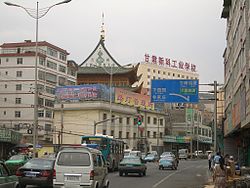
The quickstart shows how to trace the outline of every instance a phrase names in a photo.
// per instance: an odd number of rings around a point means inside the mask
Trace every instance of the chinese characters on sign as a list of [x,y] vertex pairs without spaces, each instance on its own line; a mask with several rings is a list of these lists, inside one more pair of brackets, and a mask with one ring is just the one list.
[[170,68],[174,68],[188,71],[195,72],[196,72],[196,65],[186,62],[174,60],[169,58],[159,57],[158,57],[154,55],[150,56],[149,54],[145,54],[145,60],[143,60],[147,63],[150,63]]
[[123,89],[117,88],[115,88],[115,103],[125,104],[126,105],[138,107],[145,109],[152,110],[154,110],[154,104],[150,102],[150,98],[149,96],[136,93],[128,91]]

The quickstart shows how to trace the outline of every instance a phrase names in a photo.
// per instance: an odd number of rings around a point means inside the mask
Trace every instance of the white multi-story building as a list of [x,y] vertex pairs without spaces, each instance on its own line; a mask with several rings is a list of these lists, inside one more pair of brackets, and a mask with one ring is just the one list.
[[[35,48],[35,42],[28,40],[18,43],[5,43],[0,46],[0,126],[17,130],[24,134],[24,136],[28,141],[32,141],[32,134],[27,134],[32,132],[34,120],[34,111],[35,65],[36,57]],[[42,42],[38,42],[38,60],[37,67],[38,75],[37,79],[38,97],[38,138],[40,142],[45,141],[52,142],[53,120],[52,122],[55,96],[55,86],[71,85],[75,85],[76,81],[77,64],[73,61],[67,61],[68,52],[43,40]]]
[[196,69],[196,65],[189,63],[181,61],[172,60],[168,58],[165,58],[153,56],[151,58],[146,53],[145,57],[145,61],[141,62],[137,73],[139,77],[141,75],[140,81],[139,79],[138,85],[142,85],[142,87],[147,89],[149,95],[149,91],[151,87],[151,80],[162,79],[199,79],[199,74],[198,74]]

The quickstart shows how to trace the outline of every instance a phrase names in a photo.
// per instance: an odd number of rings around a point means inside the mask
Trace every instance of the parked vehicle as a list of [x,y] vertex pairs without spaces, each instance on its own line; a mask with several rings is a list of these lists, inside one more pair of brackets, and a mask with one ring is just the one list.
[[64,147],[59,151],[55,161],[54,170],[54,174],[53,187],[73,187],[104,188],[102,187],[109,188],[109,181],[107,177],[108,173],[108,169],[101,151],[91,148],[80,146],[71,147]]
[[29,159],[30,158],[26,155],[21,154],[17,155],[13,155],[12,158],[11,156],[9,160],[5,161],[5,163],[8,167],[10,171],[10,173],[14,175],[16,174],[16,170],[20,167],[24,165]]
[[145,162],[155,162],[159,160],[159,158],[157,154],[155,153],[149,153],[149,155],[148,153],[144,159]]
[[124,155],[124,141],[105,135],[97,135],[93,136],[82,136],[82,140],[81,144],[92,144],[98,145],[98,149],[101,151],[103,156],[107,163],[108,167],[108,169],[111,171],[115,171],[113,170],[118,169],[118,165],[119,163],[122,159]]
[[142,156],[141,151],[131,151],[129,155],[129,156],[133,156],[137,157],[142,158]]
[[170,168],[174,170],[178,170],[177,169],[178,164],[176,158],[172,157],[164,157],[160,159],[159,162],[159,170],[162,170],[166,168]]
[[3,188],[18,188],[18,179],[15,175],[11,174],[8,168],[4,162],[2,161],[0,161],[0,187]]
[[48,186],[52,187],[53,185],[53,175],[54,169],[53,167],[54,161],[53,159],[39,158],[35,158],[28,161],[28,162],[17,170],[16,175],[18,178],[19,184],[19,188],[25,188],[27,184],[28,185],[39,185],[48,187]]
[[137,173],[141,176],[146,176],[146,172],[147,168],[145,164],[141,158],[132,156],[127,156],[120,162],[119,167],[119,175],[122,176],[123,176],[124,173],[126,177],[128,174],[129,173]]
[[187,160],[189,155],[188,153],[188,149],[181,149],[178,151],[178,155],[179,159],[183,159]]
[[129,156],[131,151],[132,150],[124,150],[124,157],[127,156]]

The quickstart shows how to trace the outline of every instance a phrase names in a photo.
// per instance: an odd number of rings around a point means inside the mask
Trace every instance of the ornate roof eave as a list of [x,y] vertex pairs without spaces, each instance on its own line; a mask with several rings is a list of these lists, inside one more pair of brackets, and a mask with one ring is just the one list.
[[79,65],[79,67],[80,67],[86,63],[98,48],[100,45],[102,46],[104,50],[116,65],[119,67],[121,66],[111,55],[106,48],[104,43],[104,39],[101,37],[99,42],[95,48],[92,52],[84,61],[84,62]]
[[[93,74],[111,74],[112,70],[111,72],[111,67],[79,67],[78,74],[90,74],[88,75]],[[118,71],[116,67],[112,67],[112,69],[116,72],[112,75],[121,74],[127,74],[134,71],[134,67],[130,68],[119,68],[119,69]]]

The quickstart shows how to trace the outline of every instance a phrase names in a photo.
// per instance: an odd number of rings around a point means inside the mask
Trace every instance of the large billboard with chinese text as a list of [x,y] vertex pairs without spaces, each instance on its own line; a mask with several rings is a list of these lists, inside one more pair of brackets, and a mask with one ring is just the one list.
[[[100,84],[85,84],[83,85],[71,86],[67,86],[57,87],[55,93],[57,102],[69,101],[74,102],[72,101],[91,100],[104,100],[109,101],[110,88],[108,86]],[[112,93],[114,93],[113,88],[112,89]],[[113,97],[112,100],[113,102]]]
[[151,102],[156,103],[198,103],[199,101],[199,81],[197,80],[176,80],[171,79],[167,80],[152,80],[151,83]]
[[136,93],[123,89],[119,88],[115,88],[115,103],[117,103],[125,105],[133,106],[141,108],[150,110],[154,110],[154,104],[150,102],[150,98],[149,96]]

